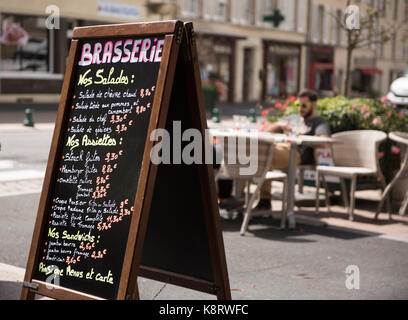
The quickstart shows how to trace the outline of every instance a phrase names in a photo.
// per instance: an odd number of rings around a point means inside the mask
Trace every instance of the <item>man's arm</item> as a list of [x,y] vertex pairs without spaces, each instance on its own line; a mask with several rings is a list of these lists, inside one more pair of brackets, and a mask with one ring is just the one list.
[[277,122],[271,123],[266,129],[265,131],[271,133],[284,133],[290,131],[290,129],[286,121],[279,121]]

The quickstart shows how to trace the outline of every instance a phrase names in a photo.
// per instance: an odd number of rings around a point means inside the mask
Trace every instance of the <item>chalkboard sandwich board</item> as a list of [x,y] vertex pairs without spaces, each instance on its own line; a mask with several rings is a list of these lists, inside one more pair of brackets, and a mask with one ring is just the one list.
[[171,132],[175,121],[182,124],[183,129],[196,128],[204,135],[206,125],[193,25],[179,21],[158,22],[82,27],[74,30],[58,112],[21,295],[21,299],[33,299],[36,294],[58,299],[140,299],[136,280],[140,276],[216,295],[220,299],[231,299],[212,166],[204,164],[153,164],[149,156],[155,144],[150,138],[154,129],[166,129]]

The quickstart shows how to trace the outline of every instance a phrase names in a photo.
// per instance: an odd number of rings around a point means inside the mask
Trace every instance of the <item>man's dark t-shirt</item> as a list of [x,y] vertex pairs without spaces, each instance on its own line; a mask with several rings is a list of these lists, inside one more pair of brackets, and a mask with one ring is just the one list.
[[[329,125],[324,118],[318,116],[311,119],[305,120],[305,125],[310,129],[303,134],[307,135],[314,135],[318,136],[323,135],[329,135],[331,134]],[[314,153],[314,148],[307,146],[299,146],[298,149],[300,153],[301,157],[301,165],[311,165],[316,164]]]

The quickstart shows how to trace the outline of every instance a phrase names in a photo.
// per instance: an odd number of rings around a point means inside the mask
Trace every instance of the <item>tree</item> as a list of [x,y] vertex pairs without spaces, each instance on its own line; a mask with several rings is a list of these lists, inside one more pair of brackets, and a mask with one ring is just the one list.
[[380,18],[381,9],[382,11],[390,0],[384,0],[382,3],[383,7],[380,8],[368,5],[367,5],[363,14],[359,8],[361,7],[353,6],[351,0],[347,0],[347,4],[344,16],[341,20],[337,16],[333,16],[340,29],[345,32],[347,41],[346,48],[347,53],[346,72],[343,93],[347,98],[350,95],[351,69],[353,54],[356,49],[363,48],[372,44],[386,44],[396,32],[406,23],[395,21],[391,22],[384,19],[382,22]]

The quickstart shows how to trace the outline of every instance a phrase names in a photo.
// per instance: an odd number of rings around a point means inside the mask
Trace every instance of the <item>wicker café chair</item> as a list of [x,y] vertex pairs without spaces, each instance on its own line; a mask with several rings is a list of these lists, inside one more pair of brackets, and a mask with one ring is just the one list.
[[[239,152],[237,144],[231,144],[225,141],[224,146],[223,159],[220,170],[217,174],[216,179],[229,179],[241,182],[246,184],[245,201],[245,207],[244,218],[242,223],[240,233],[243,237],[248,229],[248,225],[252,215],[252,212],[255,202],[259,197],[260,190],[262,185],[265,181],[283,181],[283,200],[281,220],[281,229],[285,229],[286,215],[286,208],[285,204],[287,184],[287,177],[285,173],[276,171],[269,171],[271,166],[274,146],[274,144],[269,141],[265,141],[260,138],[256,138],[256,141],[249,141],[253,138],[246,137],[246,152],[248,156],[251,155],[257,156],[257,171],[248,175],[242,173],[242,169],[246,169],[250,166],[247,164],[240,164],[238,160],[231,164],[231,159],[238,159],[238,152]],[[252,196],[250,193],[250,185],[255,184],[256,188]],[[257,150],[252,150],[252,152],[248,155],[251,145],[252,147],[257,143]],[[224,137],[220,137],[214,136],[218,139],[224,139]]]
[[[383,206],[385,200],[388,196],[395,184],[408,173],[408,133],[398,132],[393,132],[389,134],[389,139],[393,141],[398,143],[401,148],[401,164],[400,168],[398,172],[394,178],[386,188],[382,196],[380,204],[378,206],[375,219],[377,218]],[[405,214],[407,210],[408,206],[408,190],[406,190],[405,194],[399,213],[401,216]]]
[[[332,144],[332,151],[334,166],[318,166],[316,169],[316,214],[319,214],[319,205],[320,179],[326,175],[339,177],[340,179],[343,195],[346,195],[345,179],[351,179],[350,204],[346,200],[345,204],[348,208],[349,220],[354,221],[355,193],[357,185],[357,178],[360,176],[373,176],[378,177],[381,182],[383,191],[385,189],[386,183],[379,164],[378,154],[379,146],[387,138],[387,134],[383,132],[374,130],[358,130],[343,132],[332,135],[332,137],[337,143]],[[389,213],[391,219],[391,212],[389,198],[387,202]],[[326,194],[326,199],[328,193],[327,184],[325,184]],[[329,211],[329,202],[325,201]]]

